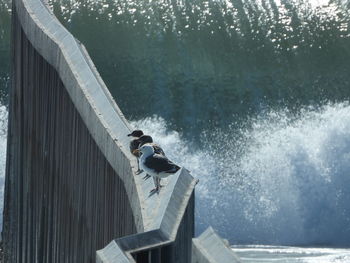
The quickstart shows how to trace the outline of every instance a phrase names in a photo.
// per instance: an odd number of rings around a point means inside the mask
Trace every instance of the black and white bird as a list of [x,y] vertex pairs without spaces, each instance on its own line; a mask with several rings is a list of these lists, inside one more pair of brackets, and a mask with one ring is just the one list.
[[144,144],[146,145],[141,146],[137,151],[141,153],[140,160],[140,167],[148,174],[152,176],[155,180],[156,187],[150,192],[159,191],[161,186],[160,183],[161,178],[164,178],[176,173],[180,168],[180,167],[172,162],[166,157],[163,155],[155,153],[154,149],[152,145]]
[[[147,135],[143,135],[137,140],[139,141],[139,145],[138,148],[143,147],[141,146],[148,144],[146,145],[151,145],[153,148],[155,153],[158,154],[165,156],[165,154],[162,148],[157,144],[153,142],[153,138],[151,136]],[[142,178],[145,180],[149,179],[151,176],[148,174],[147,174]]]
[[[136,130],[129,134],[127,135],[135,137],[130,143],[130,150],[134,156],[138,158],[140,157],[140,153],[138,150],[140,147],[146,144],[150,145],[154,148],[154,152],[161,155],[165,156],[165,154],[162,148],[157,144],[153,142],[153,138],[152,137],[148,135],[144,135],[142,131],[140,130]],[[138,161],[138,169],[135,174],[139,174],[144,171],[139,167],[139,158]],[[147,175],[142,178],[146,180],[151,177],[150,175],[146,174]],[[137,137],[138,136],[141,134],[142,133],[141,137]]]
[[129,146],[130,151],[137,159],[138,167],[138,171],[137,169],[136,174],[140,174],[142,171],[140,168],[138,159],[140,156],[140,154],[134,150],[137,150],[139,147],[140,143],[139,138],[143,136],[144,134],[142,130],[134,130],[134,131],[126,136],[135,138],[131,140]]

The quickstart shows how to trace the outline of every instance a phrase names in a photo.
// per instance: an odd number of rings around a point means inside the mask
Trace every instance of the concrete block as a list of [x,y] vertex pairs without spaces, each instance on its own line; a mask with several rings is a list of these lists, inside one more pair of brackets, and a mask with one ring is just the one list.
[[192,263],[237,263],[241,262],[237,255],[236,255],[224,240],[219,237],[211,227],[210,227],[198,237],[193,239],[192,250]]

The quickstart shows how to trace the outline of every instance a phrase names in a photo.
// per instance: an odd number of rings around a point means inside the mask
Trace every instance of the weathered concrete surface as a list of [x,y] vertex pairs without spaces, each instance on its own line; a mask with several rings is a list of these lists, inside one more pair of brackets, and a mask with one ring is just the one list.
[[39,0],[18,0],[14,2],[15,4],[15,9],[17,13],[18,23],[26,37],[38,53],[55,69],[67,92],[74,106],[79,113],[89,132],[105,157],[124,183],[133,211],[138,231],[143,231],[143,226],[140,196],[141,188],[135,181],[132,171],[131,155],[128,150],[128,138],[126,135],[130,131],[128,124],[120,110],[113,100],[98,73],[95,69],[87,53],[83,52],[84,48],[58,21],[49,11],[47,7]]
[[197,238],[193,238],[192,257],[192,263],[219,263],[217,262],[224,263],[237,263],[241,262],[237,255],[233,252],[231,248],[217,235],[211,227],[210,227]]
[[[191,262],[192,238],[194,234],[194,187],[197,182],[190,177],[185,169],[181,169],[172,179],[167,186],[167,190],[160,194],[163,199],[159,208],[155,210],[154,221],[150,231],[113,240],[106,248],[97,252],[97,262],[102,262],[107,263],[115,262],[115,254],[119,254],[121,249],[124,253],[124,260],[128,259],[131,262],[135,262],[132,256],[137,259],[138,255],[148,251],[147,256],[151,262]],[[157,248],[161,248],[157,252],[157,258],[152,259],[152,251]],[[162,261],[157,261],[163,259]]]
[[102,250],[104,251],[97,252],[96,263],[111,262],[125,263],[129,263],[131,259],[130,259],[115,241],[113,241],[109,244]]
[[[57,20],[41,0],[13,0],[13,64],[10,100],[3,236],[6,257],[4,262],[48,262],[52,263],[71,262],[145,262],[190,263],[194,254],[195,262],[223,262],[233,255],[224,250],[220,239],[215,235],[207,234],[191,241],[194,234],[194,187],[197,182],[185,168],[165,181],[166,185],[159,194],[149,195],[149,191],[153,188],[152,180],[145,181],[135,174],[136,160],[128,150],[130,126],[112,98],[84,48]],[[227,256],[219,259],[207,257],[214,249]]]
[[136,161],[128,151],[128,134],[130,130],[128,123],[110,95],[84,48],[55,18],[45,4],[38,0],[14,0],[13,5],[13,66],[10,99],[9,126],[5,194],[3,238],[7,256],[4,262],[95,262],[95,250],[103,248],[114,239],[97,257],[98,262],[116,262],[116,254],[121,262],[125,260],[141,262],[191,262],[191,239],[194,233],[194,188],[196,181],[185,169],[170,178],[160,194],[149,196],[149,191],[153,186],[152,180],[145,181],[135,174]]
[[11,95],[8,139],[9,143],[6,180],[3,241],[6,252],[5,262],[95,262],[95,250],[102,248],[112,239],[137,232],[133,211],[126,192],[124,183],[109,163],[92,137],[54,68],[35,50],[20,27],[14,10],[13,32],[15,41],[14,64]]

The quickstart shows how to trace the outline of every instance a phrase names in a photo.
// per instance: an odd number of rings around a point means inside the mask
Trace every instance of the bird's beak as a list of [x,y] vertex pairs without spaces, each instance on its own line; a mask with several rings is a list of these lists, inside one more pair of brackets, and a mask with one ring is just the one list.
[[139,149],[135,149],[132,153],[135,155],[139,155],[140,154],[140,150]]
[[132,136],[132,134],[128,134],[127,136]]

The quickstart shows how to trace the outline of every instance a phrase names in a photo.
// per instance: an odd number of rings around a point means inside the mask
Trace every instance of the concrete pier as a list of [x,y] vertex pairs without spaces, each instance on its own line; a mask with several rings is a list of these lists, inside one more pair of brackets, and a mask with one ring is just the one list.
[[153,187],[152,180],[143,181],[141,176],[135,174],[136,160],[129,152],[127,135],[130,131],[129,124],[114,101],[83,46],[56,19],[45,3],[38,0],[14,0],[12,22],[12,83],[10,93],[10,101],[3,232],[5,262],[48,262],[52,263],[73,262],[177,262],[186,263],[192,262],[192,239],[194,235],[194,188],[197,182],[184,168],[170,178],[160,193],[150,196],[149,192]]

